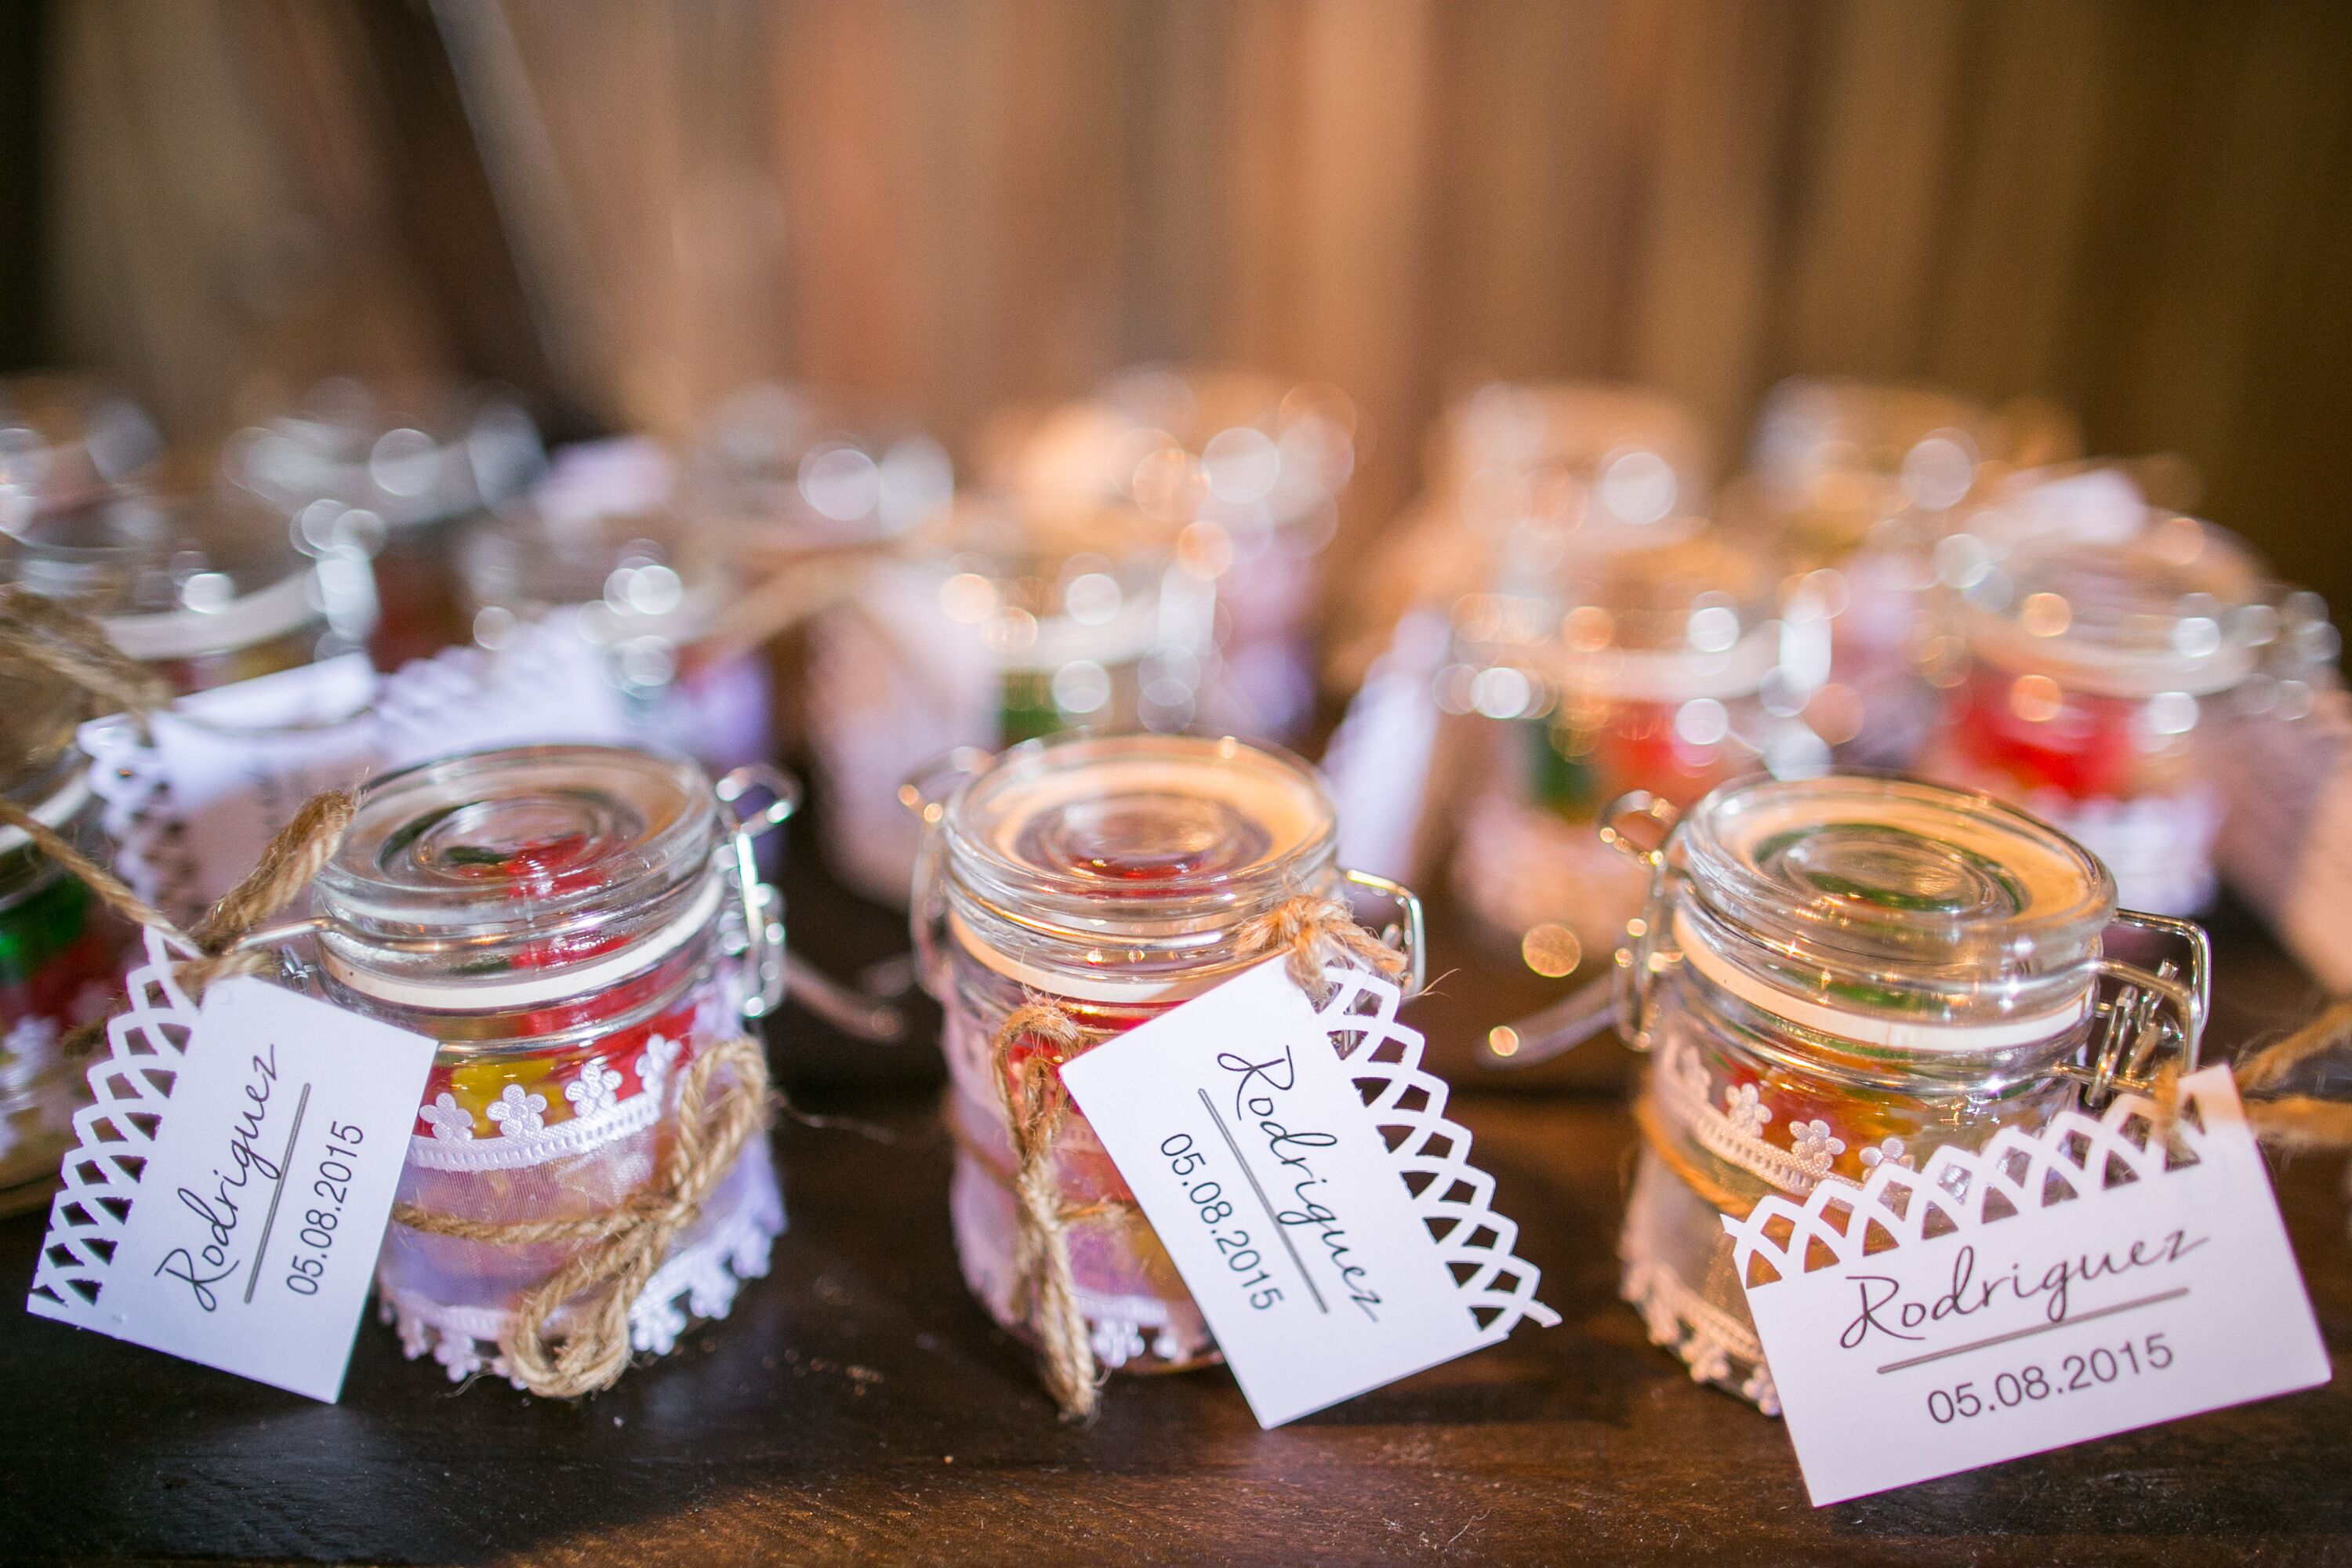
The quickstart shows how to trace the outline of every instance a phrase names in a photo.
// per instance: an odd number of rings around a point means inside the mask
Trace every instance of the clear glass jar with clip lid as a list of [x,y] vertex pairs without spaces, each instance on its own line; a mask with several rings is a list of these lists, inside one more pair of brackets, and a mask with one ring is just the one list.
[[1822,674],[1820,649],[1780,616],[1775,579],[1766,560],[1695,520],[1676,538],[1596,550],[1564,542],[1551,560],[1529,564],[1500,592],[1465,601],[1455,613],[1455,661],[1437,676],[1440,707],[1486,718],[1492,764],[1465,814],[1451,868],[1454,889],[1493,939],[1517,948],[1528,967],[1549,977],[1565,976],[1610,949],[1642,900],[1642,879],[1594,838],[1592,826],[1603,803],[1636,788],[1685,805],[1731,777],[1763,766],[1783,774],[1823,769],[1828,751],[1800,717],[1808,686]]
[[2214,765],[2235,716],[2294,718],[2310,710],[2315,686],[2331,681],[2339,640],[2317,595],[2273,583],[2251,552],[2227,532],[2190,517],[2162,514],[2122,538],[2025,541],[2003,557],[1988,551],[1982,521],[1948,538],[1938,551],[1943,619],[1929,669],[1947,699],[1921,773],[2010,800],[2060,826],[2106,861],[2126,902],[2170,914],[2194,913],[2211,902],[2215,881],[2211,855],[2224,810]]
[[312,536],[341,530],[361,537],[371,552],[381,614],[371,641],[378,668],[389,670],[467,639],[455,552],[464,524],[518,496],[544,466],[545,456],[536,426],[518,403],[494,393],[383,387],[339,376],[315,385],[289,413],[233,437],[223,456],[225,476]]
[[[433,1215],[489,1224],[582,1218],[616,1208],[656,1175],[672,1145],[680,1082],[698,1056],[734,1040],[781,1003],[785,986],[782,900],[758,877],[752,846],[797,806],[797,784],[769,770],[743,770],[714,784],[691,761],[621,747],[531,746],[460,755],[383,775],[366,785],[344,839],[314,883],[312,918],[256,939],[315,932],[319,983],[331,1001],[440,1041],[399,1184],[398,1199]],[[512,1376],[497,1351],[509,1311],[578,1250],[568,1244],[520,1246],[420,1229],[394,1222],[377,1264],[379,1301],[412,1358],[430,1352],[457,1379],[486,1367]],[[691,1316],[724,1316],[742,1279],[761,1274],[784,1214],[763,1139],[754,1135],[654,1274],[628,1314],[635,1350],[666,1353]]]
[[[1269,955],[1239,940],[1244,925],[1297,898],[1343,898],[1353,889],[1387,902],[1386,939],[1402,950],[1408,991],[1419,987],[1423,948],[1419,901],[1397,884],[1337,867],[1333,806],[1314,770],[1288,754],[1223,738],[1075,735],[1020,744],[993,760],[969,754],[908,789],[928,828],[914,922],[923,983],[941,1003],[950,1079],[948,1117],[959,1144],[951,1199],[959,1258],[972,1292],[1007,1329],[1031,1333],[1019,1302],[1017,1162],[1007,1107],[1013,1079],[1028,1058],[1046,1053],[1055,1065],[1202,994]],[[1180,1370],[1215,1359],[1213,1341],[1178,1273],[1082,1114],[1065,1111],[1049,1157],[1066,1213],[1073,1280],[1097,1363],[1129,1372]],[[1027,1031],[999,1040],[1016,1010],[1042,1001],[1067,1018],[1077,1043],[1063,1045]]]
[[[2194,1068],[2206,1011],[2209,958],[2204,932],[2185,921],[2117,909],[2112,878],[2090,852],[2045,824],[1984,796],[1891,776],[1834,775],[1808,781],[1752,780],[1718,789],[1682,815],[1655,796],[1631,796],[1611,807],[1607,837],[1645,869],[1652,892],[1621,953],[1620,1028],[1652,1058],[1639,1112],[1646,1140],[1625,1218],[1623,1293],[1700,1376],[1776,1408],[1719,1215],[1746,1213],[1770,1193],[1801,1201],[1822,1181],[1862,1182],[1884,1160],[1919,1169],[1946,1143],[1976,1148],[2005,1126],[2034,1127],[2081,1100],[2096,1109],[2117,1086],[2149,1089],[2162,1052]],[[2117,957],[2111,949],[2162,959],[2153,970]]]
[[[61,1054],[69,1032],[104,1015],[119,983],[128,931],[83,885],[37,849],[21,828],[0,823],[0,1213],[9,1210],[15,1190],[54,1177],[60,1157],[76,1139],[69,1117],[87,1099],[80,1066]],[[83,713],[82,695],[46,669],[0,659],[0,790],[11,803],[87,854],[105,859],[86,760],[74,745],[74,728]]]

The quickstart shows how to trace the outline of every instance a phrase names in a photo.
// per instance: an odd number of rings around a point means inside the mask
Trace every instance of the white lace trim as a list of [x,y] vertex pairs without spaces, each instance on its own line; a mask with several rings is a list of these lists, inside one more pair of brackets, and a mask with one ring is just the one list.
[[1670,1266],[1646,1258],[1636,1259],[1629,1233],[1621,1295],[1643,1315],[1652,1343],[1672,1351],[1688,1365],[1693,1381],[1724,1387],[1752,1402],[1769,1417],[1781,1415],[1775,1386],[1755,1335],[1685,1284]]
[[[693,1321],[726,1319],[743,1281],[766,1276],[773,1239],[788,1226],[781,1201],[763,1161],[757,1182],[735,1212],[714,1223],[701,1237],[676,1250],[656,1271],[629,1310],[632,1347],[637,1353],[667,1355]],[[396,1329],[405,1357],[415,1361],[429,1352],[455,1383],[485,1370],[522,1389],[497,1346],[509,1314],[499,1310],[450,1305],[379,1284],[379,1317]],[[554,1325],[560,1330],[565,1314],[558,1313]]]
[[1702,1148],[1783,1191],[1802,1198],[1830,1173],[1832,1162],[1846,1146],[1820,1121],[1792,1126],[1793,1148],[1785,1150],[1765,1141],[1760,1131],[1773,1117],[1752,1084],[1726,1089],[1722,1110],[1714,1105],[1712,1080],[1689,1041],[1670,1038],[1664,1043],[1651,1086],[1654,1100]]
[[[478,1172],[522,1168],[576,1154],[649,1128],[658,1118],[663,1098],[657,1088],[607,1103],[604,1109],[554,1124],[554,1128],[505,1134],[493,1138],[412,1135],[408,1158],[411,1164],[421,1169],[447,1172]],[[515,1119],[502,1119],[502,1127],[516,1125]],[[491,1106],[493,1116],[506,1103]]]
[[1196,1332],[1174,1322],[1168,1302],[1144,1296],[1104,1296],[1080,1289],[1076,1296],[1089,1330],[1089,1341],[1098,1364],[1109,1369],[1118,1369],[1149,1352],[1170,1363],[1185,1363],[1214,1350],[1213,1341],[1203,1328]]

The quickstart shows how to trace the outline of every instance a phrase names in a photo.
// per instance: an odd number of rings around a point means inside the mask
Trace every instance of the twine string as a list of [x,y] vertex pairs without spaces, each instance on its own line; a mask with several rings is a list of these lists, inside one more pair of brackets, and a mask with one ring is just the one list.
[[0,660],[12,660],[50,671],[95,700],[100,712],[124,712],[143,728],[148,715],[171,704],[173,693],[162,677],[121,651],[95,619],[65,603],[40,595],[21,584],[0,585]]
[[[498,1342],[511,1373],[535,1394],[569,1399],[611,1386],[626,1369],[632,1352],[629,1314],[678,1236],[694,1223],[750,1140],[766,1130],[770,1081],[764,1054],[757,1040],[742,1035],[699,1052],[681,1077],[671,1144],[657,1178],[613,1208],[574,1218],[494,1222],[445,1215],[405,1202],[394,1204],[393,1220],[415,1231],[503,1247],[568,1245],[580,1248],[556,1273],[525,1294],[506,1319]],[[595,1294],[559,1342],[551,1338],[551,1319],[567,1304],[588,1291]]]
[[[1075,1287],[1067,1228],[1079,1215],[1061,1200],[1055,1147],[1068,1101],[1059,1073],[1060,1065],[1086,1049],[1085,1031],[1057,1004],[1034,994],[1006,1016],[992,1038],[991,1063],[1014,1153],[1016,1310],[1039,1342],[1042,1378],[1066,1422],[1088,1422],[1097,1412],[1102,1378]],[[1032,1050],[1015,1059],[1014,1050],[1026,1039],[1051,1048]]]
[[[1042,1379],[1066,1422],[1091,1421],[1098,1407],[1103,1373],[1093,1351],[1070,1264],[1069,1227],[1117,1205],[1067,1204],[1061,1195],[1055,1148],[1069,1105],[1059,1068],[1089,1047],[1086,1031],[1055,1002],[1033,993],[1006,1016],[992,1036],[990,1061],[1015,1154],[1012,1184],[1015,1203],[1015,1309],[1039,1342]],[[1344,903],[1303,894],[1235,928],[1234,951],[1243,957],[1282,952],[1288,955],[1288,975],[1308,996],[1321,999],[1328,989],[1323,968],[1331,962],[1355,962],[1391,977],[1402,971],[1405,959],[1358,926]],[[1044,1047],[1015,1053],[1024,1041]]]

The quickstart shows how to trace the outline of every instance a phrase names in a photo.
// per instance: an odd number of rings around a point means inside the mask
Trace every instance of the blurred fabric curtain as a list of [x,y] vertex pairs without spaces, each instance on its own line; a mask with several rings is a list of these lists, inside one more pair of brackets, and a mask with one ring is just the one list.
[[2096,449],[2184,452],[2205,476],[2204,509],[2352,603],[2352,550],[2340,498],[2352,354],[2352,6],[2115,0],[55,0],[51,122],[55,312],[67,349],[149,396],[179,430],[215,428],[236,404],[330,367],[491,374],[518,382],[583,425],[679,430],[709,401],[751,375],[786,374],[890,398],[961,440],[1003,401],[1062,396],[1138,358],[1245,361],[1337,382],[1358,398],[1373,440],[1349,526],[1377,528],[1416,481],[1418,434],[1446,395],[1487,375],[1640,378],[1692,399],[1732,458],[1760,391],[1791,371],[1931,378],[1992,399],[2040,393],[2075,409]]

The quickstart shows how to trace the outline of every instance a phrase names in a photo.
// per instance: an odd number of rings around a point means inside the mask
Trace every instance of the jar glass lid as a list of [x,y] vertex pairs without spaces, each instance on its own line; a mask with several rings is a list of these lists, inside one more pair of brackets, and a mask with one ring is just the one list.
[[593,945],[598,918],[630,914],[703,882],[720,828],[708,776],[691,761],[628,748],[548,744],[444,758],[387,774],[364,786],[351,826],[315,884],[318,909],[337,933],[363,946],[372,940],[493,942],[501,937],[581,931]]
[[2259,649],[2275,640],[2281,621],[2252,555],[2228,533],[2189,517],[2166,517],[2120,542],[2075,541],[2025,547],[2000,564],[1968,557],[1958,595],[1969,649],[2007,668],[2046,673],[2085,692],[2142,699],[2171,690],[2203,696],[2234,686],[2255,669]]
[[530,506],[513,510],[468,534],[462,548],[460,568],[476,612],[478,635],[488,628],[479,617],[487,610],[526,620],[562,608],[579,607],[579,629],[593,643],[609,646],[653,637],[674,646],[694,641],[712,629],[734,595],[734,578],[713,531],[666,509],[596,510]]
[[1572,557],[1557,574],[1552,597],[1560,613],[1558,646],[1562,686],[1570,690],[1634,700],[1677,701],[1695,697],[1731,698],[1754,693],[1780,658],[1771,577],[1761,559],[1717,531],[1649,548]]
[[884,413],[841,409],[797,386],[764,381],[742,388],[721,403],[706,425],[688,467],[696,495],[742,533],[752,547],[785,552],[866,543],[901,536],[948,505],[954,489],[953,467],[945,450],[929,436]]
[[1076,936],[1169,923],[1204,929],[1246,918],[1297,891],[1328,865],[1335,835],[1333,805],[1313,769],[1287,754],[1231,740],[1139,734],[1110,737],[1073,736],[1017,745],[950,799],[942,824],[950,877],[961,888],[1032,931]]
[[443,390],[422,389],[401,399],[366,383],[339,376],[320,383],[292,410],[267,424],[242,431],[228,443],[223,464],[230,479],[290,514],[321,501],[368,511],[378,523],[396,528],[444,520],[510,499],[545,463],[537,428],[520,406],[500,396],[460,396]]
[[1772,1011],[1832,1034],[1885,1044],[1935,1047],[2006,1043],[2063,1031],[2086,1007],[2102,932],[2116,914],[2115,882],[2096,858],[2056,829],[1988,797],[1910,780],[1836,774],[1808,781],[1755,780],[1723,787],[1696,806],[1676,835],[1675,855],[1688,893],[1676,913],[1677,933],[1692,963],[1710,977]]
[[348,638],[362,637],[374,620],[373,581],[366,561],[339,538],[327,538],[315,550],[278,519],[225,491],[204,490],[165,496],[129,490],[96,505],[36,514],[9,528],[0,544],[0,575],[49,597],[68,600],[97,616],[118,646],[133,658],[152,661],[190,658],[251,647],[323,618]]

